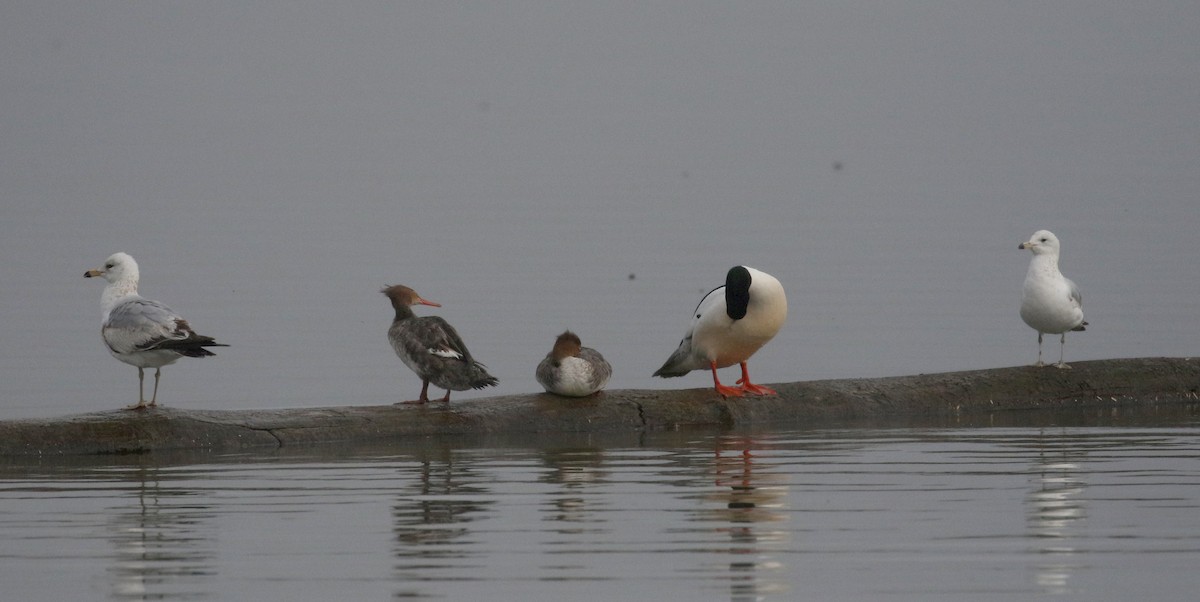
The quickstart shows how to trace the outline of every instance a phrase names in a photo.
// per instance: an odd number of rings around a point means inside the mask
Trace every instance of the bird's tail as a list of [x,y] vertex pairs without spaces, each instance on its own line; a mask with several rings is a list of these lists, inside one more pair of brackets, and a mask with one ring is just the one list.
[[662,366],[657,371],[653,373],[653,376],[665,378],[680,377],[696,369],[691,360],[691,338],[689,337],[681,341],[679,346]]
[[473,389],[482,389],[490,386],[494,386],[498,385],[498,379],[488,373],[485,366],[479,362],[475,362],[472,366],[470,385]]
[[1078,326],[1072,329],[1072,331],[1084,331],[1086,330],[1085,325],[1086,327],[1089,323],[1085,321]]
[[160,341],[145,349],[168,349],[177,352],[186,357],[202,357],[213,356],[216,354],[204,348],[206,347],[215,347],[219,346],[224,347],[230,345],[218,343],[211,337],[199,335],[193,335],[183,339],[171,339]]

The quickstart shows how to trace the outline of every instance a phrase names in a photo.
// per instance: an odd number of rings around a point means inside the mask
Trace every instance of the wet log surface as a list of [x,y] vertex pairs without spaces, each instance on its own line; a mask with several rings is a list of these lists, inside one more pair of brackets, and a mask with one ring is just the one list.
[[394,405],[264,410],[187,410],[166,406],[144,411],[114,410],[52,419],[0,421],[0,456],[111,454],[180,450],[232,451],[353,442],[377,442],[456,434],[644,431],[699,427],[766,429],[870,420],[875,425],[917,417],[977,415],[990,413],[1195,403],[1200,391],[1200,360],[1189,358],[1137,358],[1076,362],[1071,369],[1018,367],[868,379],[845,379],[773,384],[779,395],[723,399],[710,388],[675,390],[611,390],[585,399],[564,398],[542,393],[481,398],[422,406]]

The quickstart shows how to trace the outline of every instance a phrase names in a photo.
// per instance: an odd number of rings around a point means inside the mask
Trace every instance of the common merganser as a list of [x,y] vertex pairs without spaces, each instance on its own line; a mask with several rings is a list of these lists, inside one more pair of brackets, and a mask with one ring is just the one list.
[[1042,355],[1043,333],[1060,334],[1060,360],[1055,366],[1059,368],[1070,368],[1064,363],[1065,335],[1067,331],[1084,331],[1087,324],[1082,309],[1081,292],[1075,283],[1063,275],[1059,269],[1060,241],[1051,231],[1039,230],[1027,241],[1020,244],[1018,248],[1031,250],[1033,255],[1024,281],[1020,315],[1024,322],[1038,332],[1038,359],[1034,366],[1043,366]]
[[451,391],[461,391],[498,385],[498,380],[487,372],[485,366],[475,361],[455,329],[439,316],[416,317],[410,307],[418,304],[441,308],[440,304],[421,298],[412,288],[395,284],[381,290],[390,300],[395,311],[395,318],[388,332],[388,339],[399,358],[423,380],[420,398],[405,403],[423,404],[428,402],[428,388],[431,383],[447,391],[441,402],[448,403]]
[[[776,278],[764,272],[745,266],[735,266],[728,271],[725,285],[715,288],[704,296],[693,313],[694,317],[691,325],[677,349],[654,375],[665,378],[682,376],[690,371],[707,368],[711,370],[716,391],[723,396],[740,396],[747,392],[762,395],[775,394],[774,389],[750,383],[746,362],[754,353],[776,335],[786,320],[787,304],[784,289]],[[721,385],[716,369],[733,365],[740,364],[743,373],[737,387]]]
[[552,349],[538,365],[535,374],[537,380],[548,392],[564,396],[581,397],[595,393],[604,387],[611,375],[611,366],[600,353],[591,348],[582,346],[580,338],[569,330],[558,336]]
[[[108,258],[103,267],[86,271],[84,277],[103,277],[108,283],[102,294],[102,337],[108,350],[116,359],[138,368],[139,388],[139,402],[125,409],[138,410],[157,405],[156,399],[162,366],[173,363],[182,357],[203,357],[216,355],[205,347],[226,346],[215,342],[214,338],[197,334],[184,319],[162,303],[144,298],[138,294],[139,270],[137,263],[130,255],[119,251]],[[155,367],[154,386],[151,401],[144,400],[144,368]]]

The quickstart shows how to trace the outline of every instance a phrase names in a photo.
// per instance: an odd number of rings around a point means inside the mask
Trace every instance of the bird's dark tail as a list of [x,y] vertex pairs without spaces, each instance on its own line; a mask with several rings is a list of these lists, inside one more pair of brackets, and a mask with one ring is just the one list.
[[490,386],[494,386],[498,385],[498,379],[487,372],[485,366],[479,362],[475,362],[472,367],[471,380],[470,384],[473,389],[482,389]]
[[691,350],[691,339],[690,335],[682,340],[677,348],[666,361],[652,376],[666,378],[681,377],[695,369],[691,364],[690,360]]
[[202,357],[215,356],[216,354],[205,348],[208,347],[224,347],[230,345],[218,343],[211,337],[198,335],[193,335],[183,339],[175,339],[160,341],[148,349],[169,349],[177,352],[186,357]]

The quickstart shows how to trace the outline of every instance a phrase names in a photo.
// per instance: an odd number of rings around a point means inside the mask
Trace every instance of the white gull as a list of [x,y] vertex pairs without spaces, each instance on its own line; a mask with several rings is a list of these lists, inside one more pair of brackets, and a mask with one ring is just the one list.
[[[138,368],[139,384],[139,398],[137,404],[128,408],[137,410],[155,406],[161,367],[172,363],[183,357],[202,357],[216,355],[204,347],[227,346],[215,342],[213,338],[196,334],[185,320],[164,304],[138,295],[139,271],[136,261],[127,253],[119,252],[108,257],[103,267],[86,271],[84,277],[103,277],[108,283],[102,295],[102,337],[110,353],[117,359]],[[155,380],[152,398],[147,403],[143,394],[144,368],[155,367]]]
[[1024,282],[1020,314],[1025,323],[1038,332],[1038,359],[1034,366],[1043,366],[1042,355],[1043,333],[1060,334],[1060,360],[1055,366],[1059,368],[1070,368],[1064,363],[1065,335],[1067,331],[1083,331],[1088,323],[1084,320],[1080,290],[1074,282],[1064,276],[1059,269],[1060,241],[1051,231],[1039,230],[1027,241],[1020,244],[1018,249],[1030,249],[1033,254]]

